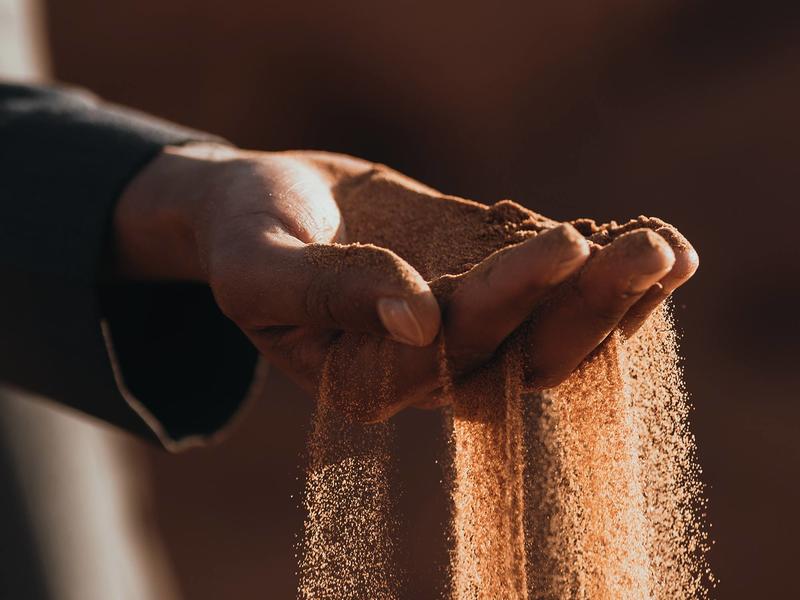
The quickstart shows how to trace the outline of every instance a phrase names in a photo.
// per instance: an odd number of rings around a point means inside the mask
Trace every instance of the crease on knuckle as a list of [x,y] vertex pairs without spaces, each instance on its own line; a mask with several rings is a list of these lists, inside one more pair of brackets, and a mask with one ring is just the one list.
[[601,294],[602,298],[586,292],[585,285],[581,285],[576,288],[580,303],[587,312],[595,326],[603,329],[610,330],[614,328],[625,313],[623,304],[629,304],[630,300],[626,298],[626,291],[618,291]]
[[319,277],[315,277],[310,280],[306,288],[304,298],[304,312],[309,322],[325,325],[332,325],[337,322],[332,307],[332,291],[330,278],[324,275]]
[[606,304],[602,304],[592,309],[592,318],[600,330],[610,330],[617,326],[624,313],[618,306],[613,306]]

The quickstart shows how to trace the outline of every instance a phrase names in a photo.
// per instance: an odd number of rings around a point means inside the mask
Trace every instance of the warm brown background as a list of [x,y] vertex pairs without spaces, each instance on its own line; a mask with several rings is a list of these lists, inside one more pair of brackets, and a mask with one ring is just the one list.
[[[800,598],[800,582],[795,567],[800,530],[800,418],[798,360],[800,289],[796,231],[800,149],[800,4],[794,1],[692,0],[607,0],[579,3],[351,0],[287,2],[263,0],[51,0],[48,5],[55,72],[60,79],[85,85],[104,96],[224,136],[241,145],[265,149],[318,148],[348,152],[387,163],[445,191],[486,201],[509,197],[557,219],[585,216],[623,219],[639,213],[659,215],[679,226],[697,246],[703,262],[698,276],[677,298],[679,322],[685,332],[686,377],[696,405],[693,420],[709,490],[715,547],[711,561],[721,580],[719,598]],[[276,377],[270,395],[247,412],[232,437],[220,447],[177,456],[146,450],[156,491],[156,509],[186,595],[191,600],[290,598],[295,594],[293,543],[303,515],[297,508],[301,457],[311,403]],[[439,484],[440,428],[436,414],[410,413],[399,420],[400,466],[407,533],[408,599],[435,598],[436,575],[443,565],[444,500]]]

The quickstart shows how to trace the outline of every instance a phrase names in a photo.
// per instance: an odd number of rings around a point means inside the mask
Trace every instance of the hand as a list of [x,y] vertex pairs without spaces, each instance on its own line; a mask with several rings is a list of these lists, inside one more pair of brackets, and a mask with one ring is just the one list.
[[[584,221],[560,225],[505,201],[489,208],[449,198],[387,168],[340,155],[320,153],[261,153],[214,145],[198,144],[167,149],[134,179],[121,198],[114,216],[119,275],[141,279],[187,279],[208,282],[223,312],[236,322],[264,356],[307,389],[316,390],[325,358],[333,343],[348,350],[348,374],[355,389],[362,389],[378,355],[390,353],[397,368],[393,378],[396,403],[386,406],[365,408],[364,419],[384,418],[409,405],[424,402],[438,386],[437,335],[444,335],[449,360],[458,375],[465,375],[490,359],[506,337],[527,322],[531,364],[527,366],[531,388],[549,387],[560,382],[619,325],[630,336],[658,303],[694,274],[699,259],[689,243],[673,228],[653,218],[597,231]],[[475,255],[470,237],[448,235],[440,222],[443,203],[455,229],[464,224],[477,231],[494,217],[516,219],[520,225],[513,238],[499,237]],[[414,253],[421,243],[441,245],[439,263],[428,264]],[[447,276],[450,256],[476,265],[455,279]]]

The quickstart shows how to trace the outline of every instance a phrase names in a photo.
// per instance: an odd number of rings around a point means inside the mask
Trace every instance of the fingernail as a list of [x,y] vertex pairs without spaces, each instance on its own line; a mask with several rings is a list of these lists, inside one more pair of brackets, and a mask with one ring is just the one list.
[[629,271],[633,273],[628,281],[626,293],[632,295],[636,295],[644,293],[653,285],[659,282],[672,268],[675,262],[675,255],[671,247],[661,236],[647,229],[633,231],[617,239],[627,241],[624,248],[623,258]]
[[553,250],[554,265],[553,270],[549,277],[549,283],[554,284],[558,283],[574,272],[577,267],[585,261],[589,254],[589,246],[587,241],[575,228],[568,224],[563,224],[547,234],[559,237]]
[[636,295],[644,293],[660,281],[671,269],[672,265],[670,264],[652,273],[633,276],[629,281],[627,293],[632,295]]
[[421,346],[425,344],[424,334],[419,322],[404,299],[394,298],[380,298],[377,303],[377,310],[382,323],[388,332],[395,340],[408,345]]

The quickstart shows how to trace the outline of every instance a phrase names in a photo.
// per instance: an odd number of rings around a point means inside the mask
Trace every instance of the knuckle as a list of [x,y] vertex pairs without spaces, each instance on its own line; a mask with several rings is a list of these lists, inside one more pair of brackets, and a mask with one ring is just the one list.
[[632,299],[626,295],[624,290],[620,291],[610,290],[600,294],[594,294],[586,290],[584,286],[580,286],[578,291],[582,305],[593,326],[599,329],[606,330],[611,330],[616,326],[624,314],[627,306],[630,305]]
[[312,382],[316,388],[322,373],[322,367],[325,357],[323,349],[340,335],[334,332],[314,333],[315,338],[311,339],[307,332],[292,326],[273,326],[258,331],[259,346],[263,353],[270,358],[279,357],[287,366],[297,380],[305,382]]
[[618,306],[606,305],[601,305],[594,308],[592,313],[592,317],[599,329],[606,330],[611,330],[617,325],[623,314],[623,312]]
[[332,307],[332,286],[328,276],[323,275],[311,279],[306,288],[304,298],[304,311],[309,321],[323,325],[333,325],[337,322]]

